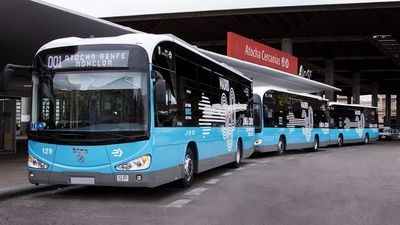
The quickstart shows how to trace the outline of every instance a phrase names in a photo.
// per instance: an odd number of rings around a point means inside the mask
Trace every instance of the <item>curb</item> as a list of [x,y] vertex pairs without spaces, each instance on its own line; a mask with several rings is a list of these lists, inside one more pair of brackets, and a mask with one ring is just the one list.
[[24,185],[20,185],[4,188],[0,188],[0,201],[10,198],[26,194],[29,194],[39,192],[47,191],[56,189],[60,186],[56,185],[45,185],[35,186],[32,184],[22,184]]

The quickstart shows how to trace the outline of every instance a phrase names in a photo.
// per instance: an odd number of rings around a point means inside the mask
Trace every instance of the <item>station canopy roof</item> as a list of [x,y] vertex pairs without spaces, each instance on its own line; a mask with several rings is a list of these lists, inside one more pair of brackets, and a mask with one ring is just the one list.
[[340,91],[340,89],[315,81],[295,75],[284,72],[271,68],[259,65],[230,57],[202,49],[199,49],[199,51],[208,56],[222,63],[224,63],[238,70],[248,77],[252,79],[254,87],[263,86],[272,86],[277,87],[291,91],[295,92],[308,93],[312,93],[324,91]]
[[168,20],[168,15],[175,14],[188,14],[199,15],[223,11],[233,15],[235,11],[243,11],[255,9],[292,9],[301,7],[305,8],[314,6],[329,7],[340,5],[347,5],[347,7],[352,7],[356,4],[387,3],[399,1],[397,0],[309,0],[305,1],[291,0],[282,0],[278,1],[264,0],[248,0],[244,1],[238,0],[221,0],[217,1],[213,0],[190,1],[184,0],[171,0],[167,1],[161,0],[147,0],[138,4],[138,1],[115,0],[111,1],[107,0],[88,0],[84,1],[80,0],[42,0],[80,12],[101,18],[140,16],[143,18],[163,17]]
[[[380,95],[387,92],[397,93],[400,82],[400,16],[400,1],[384,0],[309,0],[305,1],[285,0],[278,1],[262,0],[250,0],[246,1],[232,0],[212,1],[214,0],[194,1],[171,0],[167,2],[159,0],[149,0],[144,2],[136,7],[133,1],[116,0],[111,3],[119,5],[109,11],[98,11],[96,15],[110,21],[146,32],[153,33],[171,33],[200,48],[225,55],[227,51],[227,32],[233,32],[280,50],[283,38],[293,43],[292,52],[298,59],[303,68],[312,70],[312,79],[323,82],[328,69],[334,71],[334,86],[342,89],[341,95],[352,96],[353,77],[360,76],[360,91],[362,95],[371,94],[372,88],[378,86]],[[96,10],[81,7],[79,2],[79,7],[89,13]],[[98,0],[104,4],[111,4],[110,1]],[[63,1],[61,0],[47,0],[51,1]]]
[[[0,65],[1,69],[7,63],[26,65],[30,65],[37,50],[44,44],[50,41],[58,38],[75,36],[84,38],[92,36],[96,37],[115,36],[129,33],[142,32],[137,30],[92,16],[90,16],[57,6],[51,4],[40,0],[2,0],[0,3],[0,27],[2,27],[2,32],[0,36]],[[266,83],[280,87],[287,87],[291,90],[306,92],[314,92],[324,90],[331,90],[335,88],[317,82],[286,74],[274,70],[244,62],[237,61],[226,57],[221,57],[217,54],[201,50],[203,53],[208,55],[241,71],[247,76],[254,79],[256,83]],[[16,96],[30,96],[30,75],[21,73],[17,76],[13,77],[9,86],[10,91],[7,95]],[[267,73],[269,77],[265,77]],[[294,89],[297,85],[298,89]]]
[[[3,68],[7,63],[25,65],[31,65],[36,52],[41,46],[50,41],[58,38],[74,36],[77,37],[88,37],[92,36],[96,37],[113,36],[125,34],[139,31],[101,19],[68,10],[37,0],[33,1],[25,0],[0,0],[0,25],[1,29],[0,36],[0,68]],[[8,95],[17,96],[30,96],[30,92],[29,85],[31,81],[30,75],[21,73],[13,77],[9,86],[9,91]]]

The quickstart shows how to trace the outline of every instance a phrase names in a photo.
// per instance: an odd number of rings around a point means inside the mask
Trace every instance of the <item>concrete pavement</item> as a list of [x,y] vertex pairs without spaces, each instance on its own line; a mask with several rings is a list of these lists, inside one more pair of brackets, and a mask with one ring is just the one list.
[[39,190],[43,190],[43,188],[47,188],[50,186],[46,185],[35,186],[29,183],[27,176],[26,166],[27,164],[26,145],[26,139],[19,139],[17,142],[17,154],[0,154],[0,199],[2,199],[14,196]]
[[0,224],[24,224],[28,222],[36,224],[123,224],[130,223],[163,225],[167,224],[186,225],[184,224],[199,225],[225,224],[234,225],[326,225],[348,224],[357,225],[399,225],[400,217],[400,142],[380,142],[368,145],[352,145],[339,148],[325,148],[316,153],[301,151],[292,151],[282,157],[271,154],[262,154],[246,160],[240,169],[221,167],[198,175],[192,187],[188,189],[178,188],[171,184],[152,189],[138,188],[95,187],[75,186],[29,194],[6,200],[0,202]]

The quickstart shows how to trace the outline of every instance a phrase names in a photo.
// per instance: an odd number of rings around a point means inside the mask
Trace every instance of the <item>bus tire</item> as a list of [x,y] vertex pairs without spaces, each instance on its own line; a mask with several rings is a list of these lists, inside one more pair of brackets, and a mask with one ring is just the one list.
[[364,139],[364,144],[369,144],[370,140],[369,138],[369,134],[367,132]]
[[279,138],[278,147],[277,145],[278,151],[278,155],[283,155],[286,150],[286,142],[284,136],[282,136]]
[[313,148],[312,146],[311,151],[314,152],[318,151],[319,147],[319,137],[316,135],[314,138]]
[[344,141],[343,136],[342,134],[339,134],[337,141],[337,146],[339,147],[343,146]]
[[235,154],[235,161],[230,165],[234,168],[239,168],[241,165],[242,157],[243,155],[242,148],[243,150],[242,146],[241,141],[238,141],[237,146],[237,150]]
[[193,149],[192,151],[191,147],[187,147],[183,164],[182,168],[182,172],[183,176],[181,180],[180,181],[180,186],[186,188],[191,186],[193,182],[194,178],[195,170],[195,159],[193,153]]

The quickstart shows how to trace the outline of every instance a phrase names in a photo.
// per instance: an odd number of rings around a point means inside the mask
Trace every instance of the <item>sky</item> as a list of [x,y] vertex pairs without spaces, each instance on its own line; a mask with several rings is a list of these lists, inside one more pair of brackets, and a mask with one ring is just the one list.
[[292,6],[303,6],[318,5],[341,4],[362,3],[383,2],[399,2],[399,0],[300,0],[220,0],[146,0],[142,1],[134,0],[31,0],[38,2],[42,1],[66,8],[74,11],[101,18],[106,17],[131,16],[136,15],[147,15],[165,13],[190,12],[194,12],[214,10],[238,9],[253,8],[283,7]]

